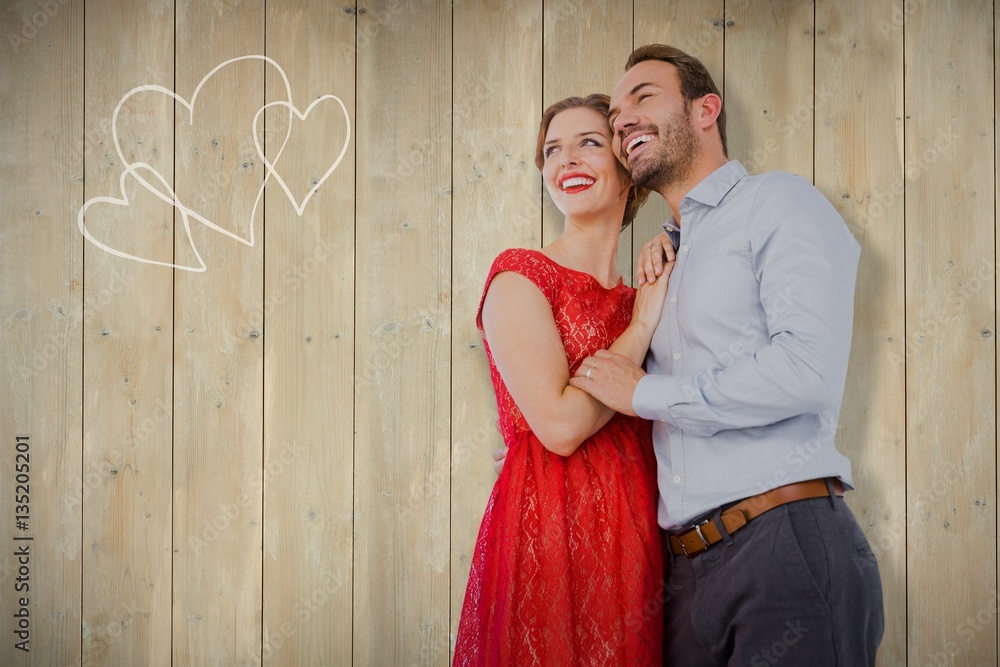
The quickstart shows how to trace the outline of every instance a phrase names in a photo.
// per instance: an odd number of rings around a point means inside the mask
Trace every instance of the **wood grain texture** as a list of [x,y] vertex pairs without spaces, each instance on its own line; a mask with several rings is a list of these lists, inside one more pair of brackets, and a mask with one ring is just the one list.
[[[886,630],[879,654],[879,665],[906,664],[905,628],[906,624],[905,371],[905,311],[904,268],[902,135],[903,131],[903,32],[879,29],[879,20],[891,14],[893,0],[878,2],[818,2],[816,8],[816,87],[830,92],[828,103],[816,107],[815,137],[816,185],[836,207],[862,246],[855,300],[855,323],[851,359],[837,439],[838,449],[851,459],[856,491],[847,495],[848,502],[869,539],[882,577]],[[858,563],[866,568],[873,564],[863,560]]]
[[[257,482],[263,471],[262,432],[264,327],[247,326],[263,308],[263,230],[259,212],[251,224],[250,214],[265,171],[253,145],[252,117],[264,102],[264,79],[277,73],[259,61],[243,61],[218,71],[199,92],[192,124],[190,113],[178,105],[176,121],[176,189],[180,200],[200,209],[216,224],[246,239],[255,230],[255,245],[250,247],[200,224],[192,228],[192,239],[208,266],[204,274],[178,271],[175,282],[174,431],[174,568],[173,661],[178,664],[257,664],[262,655],[262,490]],[[264,1],[215,6],[187,0],[177,4],[176,92],[189,101],[201,79],[216,66],[236,56],[264,53]],[[175,254],[178,263],[192,261],[187,238],[176,234]]]
[[[170,664],[172,484],[171,480],[173,324],[173,270],[122,258],[86,243],[84,358],[84,498],[83,664]],[[86,158],[87,197],[125,195],[130,205],[96,204],[87,209],[86,222],[91,234],[116,250],[168,262],[173,257],[173,208],[128,178],[121,194],[120,179],[126,167],[116,151],[109,121],[118,103],[133,87],[150,84],[173,86],[173,2],[165,1],[120,9],[107,4],[93,6],[86,16],[87,135],[100,139],[99,148]],[[158,93],[139,94],[124,104],[117,119],[117,132],[125,160],[132,163],[154,159],[169,184],[173,177],[173,99]],[[148,27],[159,22],[171,27],[151,37]],[[123,56],[149,47],[149,58]]]
[[[3,65],[0,69],[0,111],[5,121],[0,133],[0,204],[4,217],[0,225],[0,436],[4,447],[0,462],[1,489],[0,556],[0,663],[8,666],[69,664],[79,660],[81,631],[81,573],[82,345],[84,313],[82,237],[70,229],[83,197],[83,12],[78,4],[35,16],[40,9],[32,3],[9,3],[0,14]],[[28,442],[26,458],[18,458],[18,435]],[[28,563],[21,562],[15,551],[28,548]],[[18,528],[16,520],[25,521],[26,529]],[[27,629],[20,625],[27,612]]]
[[[660,2],[656,0],[643,0],[634,4],[633,41],[635,48],[648,44],[663,44],[675,46],[698,58],[709,71],[720,91],[724,90],[724,63],[725,41],[723,0],[677,0],[670,2]],[[651,193],[647,201],[634,222],[632,231],[636,257],[642,244],[661,233],[665,222],[669,220],[672,214],[665,200],[656,193]]]
[[[538,247],[559,234],[562,218],[544,195],[532,160],[537,123],[545,104],[570,94],[612,90],[634,45],[669,42],[702,58],[726,94],[731,154],[754,172],[782,168],[814,179],[862,243],[852,357],[837,444],[852,460],[857,489],[848,498],[874,548],[883,577],[887,625],[878,664],[976,665],[997,663],[996,308],[996,3],[907,0],[715,0],[579,3],[568,0],[406,1],[327,5],[296,0],[119,3],[10,0],[0,14],[0,201],[6,216],[0,224],[0,439],[11,446],[0,459],[0,599],[0,664],[446,664],[461,607],[471,550],[494,475],[488,453],[500,442],[485,357],[472,319],[489,263],[504,246]],[[227,67],[202,87],[193,118],[161,92],[139,94],[122,108],[121,138],[129,160],[142,159],[166,176],[183,201],[247,244],[191,220],[191,243],[176,209],[129,180],[130,207],[91,208],[87,228],[124,251],[182,264],[205,258],[203,274],[142,265],[110,255],[80,238],[75,214],[89,197],[117,195],[122,166],[111,141],[110,114],[131,87],[155,82],[188,99],[207,72],[231,57],[268,53],[285,68],[299,110],[329,91],[345,101],[356,129],[347,157],[299,216],[274,182],[251,223],[254,198],[267,172],[253,144],[253,115],[266,101],[284,98],[279,71],[259,60]],[[14,447],[16,434],[31,437],[32,653],[14,649]],[[310,121],[298,121],[277,167],[299,199],[318,176],[341,127],[317,106]],[[668,213],[656,195],[621,243],[620,270],[632,281],[633,245],[655,235]],[[273,108],[257,129],[268,150],[283,124]]]
[[[632,49],[632,2],[615,0],[605,3],[580,4],[571,0],[555,0],[544,3],[543,82],[543,109],[556,102],[570,96],[585,96],[592,93],[610,94],[624,72],[624,65]],[[564,217],[546,193],[543,205],[543,246],[562,234]],[[632,241],[633,230],[631,226],[620,236],[617,257],[619,270],[627,283],[634,282],[633,270],[634,256]]]
[[984,167],[994,160],[994,125],[993,4],[982,2],[929,3],[902,10],[905,43],[906,317],[907,506],[910,517],[907,535],[907,659],[912,662],[971,666],[997,663],[996,596],[996,461],[995,230],[995,180]]
[[828,101],[830,92],[814,84],[813,22],[814,9],[812,0],[763,0],[758,2],[734,2],[726,6],[725,97],[729,119],[727,131],[730,157],[741,161],[751,174],[777,169],[797,174],[811,180],[813,173],[813,132],[814,110]]
[[358,132],[357,210],[355,450],[354,659],[356,664],[446,664],[449,656],[450,563],[449,522],[451,424],[450,419],[452,164],[452,39],[450,7],[442,3],[390,1],[370,4],[359,18],[358,32],[369,37],[363,47],[359,37],[357,63]]
[[488,8],[467,3],[456,5],[454,18],[455,52],[468,55],[455,60],[453,258],[452,422],[451,511],[451,632],[457,632],[473,551],[487,501],[497,478],[492,466],[491,452],[504,444],[496,427],[497,408],[481,334],[474,321],[489,267],[498,253],[507,247],[540,247],[541,234],[541,178],[534,161],[537,133],[541,115],[542,3],[538,0],[511,0]]
[[[264,493],[263,665],[322,665],[351,664],[352,648],[353,473],[354,353],[354,141],[351,137],[343,160],[304,207],[301,217],[275,180],[266,187],[264,305],[259,318],[265,326],[264,410],[264,468],[260,480]],[[316,104],[303,121],[280,105],[267,110],[262,144],[273,161],[287,132],[288,141],[275,164],[299,204],[339,156],[343,143],[349,140],[347,122],[336,100],[318,98],[332,93],[342,99],[351,119],[356,118],[354,69],[355,17],[338,5],[302,1],[268,5],[266,49],[289,75],[294,105],[302,114],[316,100]],[[267,101],[287,101],[287,92],[279,77],[268,76]]]

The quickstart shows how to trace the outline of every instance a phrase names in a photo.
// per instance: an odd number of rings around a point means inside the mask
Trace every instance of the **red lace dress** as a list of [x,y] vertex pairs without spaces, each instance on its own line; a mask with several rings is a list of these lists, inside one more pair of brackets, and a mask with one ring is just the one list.
[[[477,541],[456,642],[454,665],[556,666],[561,665],[662,665],[662,565],[656,512],[657,486],[650,422],[618,414],[567,458],[549,452],[534,435],[507,390],[485,341],[498,407],[501,431],[509,452],[488,503]],[[635,291],[622,283],[609,290],[587,274],[560,266],[538,251],[517,249],[502,252],[491,267],[484,294],[497,272],[514,271],[529,278],[549,299],[565,348],[572,373],[588,355],[611,344],[629,324]],[[482,300],[476,322],[481,330]]]

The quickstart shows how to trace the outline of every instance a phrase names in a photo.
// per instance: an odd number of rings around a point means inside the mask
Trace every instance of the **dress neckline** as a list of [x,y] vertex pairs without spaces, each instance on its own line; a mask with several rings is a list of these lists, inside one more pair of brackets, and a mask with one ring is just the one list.
[[623,285],[623,276],[619,276],[617,283],[611,287],[606,287],[595,277],[587,272],[574,269],[567,267],[546,255],[541,250],[533,249],[529,249],[529,251],[538,255],[551,264],[564,271],[583,276],[595,283],[601,288],[606,291],[613,291],[619,288]]

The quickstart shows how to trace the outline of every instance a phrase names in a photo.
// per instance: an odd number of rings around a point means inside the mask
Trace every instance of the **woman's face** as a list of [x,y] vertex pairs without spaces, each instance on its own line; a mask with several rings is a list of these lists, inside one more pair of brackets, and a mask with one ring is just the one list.
[[628,178],[612,151],[610,129],[605,116],[585,106],[565,110],[556,115],[549,124],[542,151],[544,159],[542,173],[547,188],[554,202],[567,218],[615,216],[615,222],[620,225],[627,196]]

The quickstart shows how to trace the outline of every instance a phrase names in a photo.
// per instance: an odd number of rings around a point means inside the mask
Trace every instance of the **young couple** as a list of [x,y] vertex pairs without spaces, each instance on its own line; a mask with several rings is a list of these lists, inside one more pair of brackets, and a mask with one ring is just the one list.
[[[778,171],[750,177],[739,162],[727,160],[724,106],[715,84],[700,61],[670,46],[650,45],[635,50],[613,95],[563,99],[543,114],[535,157],[548,191],[566,218],[563,234],[540,251],[517,249],[501,252],[490,270],[477,318],[485,340],[507,453],[479,532],[455,648],[454,665],[753,665],[873,665],[883,629],[881,583],[873,553],[841,495],[852,487],[850,463],[832,443],[848,365],[859,247],[832,206],[807,181]],[[665,197],[673,214],[663,233],[643,248],[637,267],[638,290],[624,286],[615,261],[619,231],[630,223],[650,189]]]

